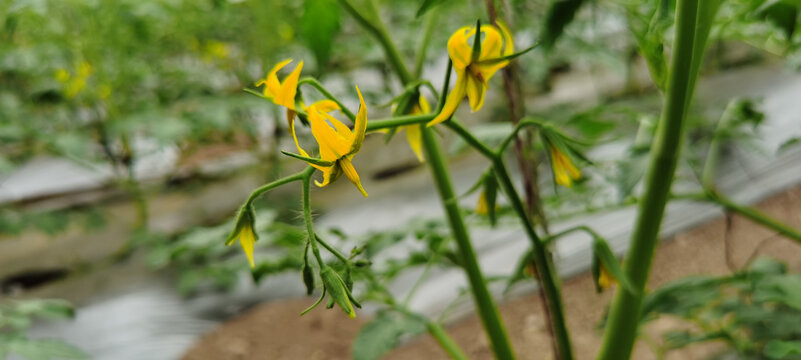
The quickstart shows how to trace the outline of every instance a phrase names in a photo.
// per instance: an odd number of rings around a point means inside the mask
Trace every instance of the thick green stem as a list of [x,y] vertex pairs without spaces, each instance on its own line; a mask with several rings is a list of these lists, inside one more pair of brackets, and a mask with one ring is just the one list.
[[632,235],[631,246],[626,256],[625,271],[637,292],[617,290],[611,307],[599,359],[617,360],[630,358],[636,337],[645,287],[648,279],[660,227],[675,171],[684,133],[684,121],[689,100],[693,90],[690,86],[695,83],[693,69],[694,57],[702,57],[702,52],[694,54],[697,19],[699,5],[697,0],[678,0],[676,11],[676,39],[674,44],[667,90],[667,97],[662,117],[658,127],[652,152],[649,170],[645,182],[645,192],[639,207],[638,217]]
[[492,349],[497,359],[513,359],[514,355],[501,319],[479,267],[476,255],[471,243],[468,232],[458,205],[442,153],[431,129],[420,124],[426,161],[429,166],[450,225],[453,237],[456,241],[463,267],[468,278],[474,299],[483,325],[490,340]]

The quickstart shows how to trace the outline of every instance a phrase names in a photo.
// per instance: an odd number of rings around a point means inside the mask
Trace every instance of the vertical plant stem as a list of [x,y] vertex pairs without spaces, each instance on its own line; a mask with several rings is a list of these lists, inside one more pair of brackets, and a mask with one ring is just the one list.
[[684,133],[684,121],[694,82],[693,63],[702,57],[702,52],[696,53],[696,28],[699,5],[697,0],[678,0],[676,11],[676,33],[667,88],[667,96],[662,117],[658,125],[648,173],[645,182],[645,192],[639,207],[638,215],[632,235],[631,246],[627,254],[624,269],[638,293],[634,293],[620,289],[616,293],[611,307],[602,345],[598,358],[612,360],[629,359],[636,339],[641,307],[646,283],[648,279],[660,227],[675,171]]
[[429,166],[446,214],[453,236],[456,241],[462,263],[463,268],[468,278],[473,296],[484,328],[490,340],[492,349],[497,359],[514,359],[514,355],[501,319],[479,267],[476,255],[471,243],[467,229],[459,209],[458,202],[453,190],[450,179],[443,156],[432,130],[423,125],[419,125],[421,128],[423,145],[426,161]]

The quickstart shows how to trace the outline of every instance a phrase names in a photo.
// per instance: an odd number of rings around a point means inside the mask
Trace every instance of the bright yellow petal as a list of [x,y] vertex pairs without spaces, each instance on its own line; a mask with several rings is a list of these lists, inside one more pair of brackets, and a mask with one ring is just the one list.
[[334,161],[344,156],[350,145],[345,137],[339,134],[328,122],[332,120],[337,123],[338,121],[329,115],[320,113],[310,112],[308,118],[311,125],[312,133],[319,146],[321,158],[326,161]]
[[338,178],[341,174],[337,165],[332,166],[324,168],[317,168],[322,172],[323,176],[323,182],[314,181],[316,186],[320,187],[324,187],[326,186]]
[[296,147],[301,155],[305,157],[310,157],[308,153],[300,146],[296,133],[294,123],[295,111],[291,109],[287,109],[287,116],[288,126],[289,130],[293,137]]
[[485,83],[488,83],[492,76],[499,70],[505,67],[509,64],[509,61],[500,61],[500,62],[489,64],[482,65],[476,64],[471,65],[477,69]]
[[483,105],[487,87],[485,83],[472,75],[473,74],[468,74],[467,78],[466,93],[469,100],[472,111],[478,111]]
[[[329,124],[333,126],[339,136],[346,140],[352,138],[353,134],[350,128],[349,128],[340,121],[332,116],[328,114],[323,114],[324,118],[329,122]],[[344,146],[342,150],[345,150]]]
[[425,114],[431,113],[431,109],[430,105],[424,96],[421,95],[418,102],[420,113]]
[[274,99],[281,90],[281,85],[277,77],[277,72],[281,69],[288,64],[294,60],[291,59],[287,59],[275,65],[270,71],[265,79],[260,81],[255,85],[257,86],[266,85],[263,93],[266,98]]
[[360,103],[360,107],[355,120],[353,133],[350,139],[351,146],[349,152],[348,150],[348,155],[357,153],[360,149],[365,137],[367,118],[366,106],[362,95],[357,85],[356,88],[359,97]]
[[433,126],[446,120],[452,116],[466,95],[467,79],[467,73],[457,71],[457,81],[453,90],[449,93],[443,108],[439,115],[427,124],[427,126]]
[[284,80],[281,84],[280,90],[273,100],[276,104],[284,106],[291,109],[295,109],[295,99],[299,77],[303,66],[303,61],[300,61],[298,65]]
[[501,21],[498,21],[497,24],[503,36],[504,46],[503,52],[503,56],[507,56],[514,53],[514,39],[509,29],[505,23]]
[[255,237],[253,230],[250,226],[243,226],[238,237],[239,237],[240,244],[248,259],[251,268],[255,267],[253,255],[254,251]]
[[482,60],[491,59],[500,57],[503,44],[503,39],[500,32],[493,26],[488,25],[480,27],[484,36],[484,38],[481,44],[481,52],[479,57],[479,61]]
[[572,186],[573,180],[577,180],[581,177],[581,173],[567,156],[553,146],[550,150],[551,156],[551,160],[554,174],[557,184],[570,188]]
[[307,111],[317,111],[323,113],[329,113],[335,110],[339,110],[340,108],[337,103],[331,100],[325,99],[326,100],[321,100],[314,103],[307,108]]
[[450,38],[447,45],[448,51],[453,64],[453,67],[458,70],[464,70],[471,63],[472,51],[472,46],[468,44],[468,39],[475,34],[475,28],[467,27],[462,27],[455,32]]
[[364,197],[367,197],[368,195],[364,188],[361,185],[359,176],[348,157],[346,157],[339,160],[339,164],[342,170],[345,175],[358,189]]
[[412,125],[404,126],[407,136],[407,140],[412,150],[420,162],[424,162],[424,158],[422,152],[422,135],[419,123]]

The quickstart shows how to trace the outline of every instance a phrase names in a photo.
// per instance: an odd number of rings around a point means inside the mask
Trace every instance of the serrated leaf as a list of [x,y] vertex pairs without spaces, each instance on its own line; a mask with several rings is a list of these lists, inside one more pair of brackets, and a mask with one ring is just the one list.
[[333,40],[340,28],[340,16],[339,7],[334,0],[306,0],[304,3],[304,12],[301,18],[301,33],[307,45],[314,53],[318,69],[322,69],[330,58],[333,46]]
[[398,313],[382,312],[377,317],[367,324],[362,327],[353,344],[353,360],[373,360],[378,359],[384,354],[397,346],[401,337],[406,334],[415,335],[425,331],[425,325],[422,321]]

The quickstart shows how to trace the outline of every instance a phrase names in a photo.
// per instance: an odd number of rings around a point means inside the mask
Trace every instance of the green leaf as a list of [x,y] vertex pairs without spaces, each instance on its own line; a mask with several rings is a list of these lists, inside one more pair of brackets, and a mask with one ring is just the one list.
[[378,359],[384,354],[397,346],[401,337],[406,334],[415,335],[425,331],[425,324],[420,320],[400,314],[392,312],[381,312],[377,317],[367,324],[362,327],[353,344],[353,360],[373,360]]
[[314,53],[318,70],[322,69],[330,58],[333,46],[333,40],[340,28],[340,16],[339,7],[334,0],[306,0],[304,3],[304,12],[301,18],[301,34],[307,45]]
[[575,16],[583,5],[588,1],[584,0],[553,0],[546,12],[544,25],[541,31],[541,39],[543,46],[547,49],[552,49],[557,40],[563,33],[565,28],[574,20]]
[[440,4],[444,3],[449,0],[423,0],[421,4],[416,13],[416,17],[418,18],[422,16],[434,7]]
[[796,29],[800,4],[795,4],[790,1],[775,0],[773,1],[767,1],[758,11],[759,16],[771,23],[775,26],[784,31],[788,41],[791,40]]
[[792,341],[770,340],[766,345],[763,351],[764,355],[771,359],[785,359],[792,355],[801,355],[801,341]]
[[6,352],[18,355],[29,360],[40,360],[63,359],[77,360],[78,359],[88,359],[87,355],[79,349],[60,341],[47,339],[41,340],[34,340],[18,337],[7,341],[0,342],[0,354]]

